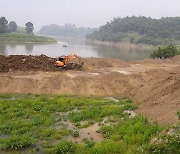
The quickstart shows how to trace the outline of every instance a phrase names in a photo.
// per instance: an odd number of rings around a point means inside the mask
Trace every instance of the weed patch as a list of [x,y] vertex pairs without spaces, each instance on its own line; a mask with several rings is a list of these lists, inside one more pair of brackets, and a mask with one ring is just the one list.
[[180,112],[177,112],[178,117],[180,120]]
[[6,150],[12,149],[16,150],[23,149],[27,147],[29,147],[34,144],[34,139],[33,139],[30,137],[26,135],[22,135],[24,136],[12,136],[2,140],[1,141],[2,145],[1,143],[1,149]]
[[[150,124],[146,118],[137,115],[132,117],[133,112],[136,108],[130,99],[124,98],[117,101],[99,98],[77,97],[60,96],[30,95],[14,95],[6,94],[4,95],[0,95],[0,150],[25,150],[29,149],[30,151],[35,153],[40,150],[46,153],[85,153],[90,154],[95,153],[99,154],[120,153],[159,153],[174,153],[175,151],[179,151],[179,125],[173,128],[173,133],[169,134],[167,130],[165,134],[161,135],[161,132],[167,127],[162,127],[156,123]],[[152,140],[157,138],[157,142],[153,144]],[[73,143],[77,141],[79,143]]]
[[73,153],[75,153],[76,149],[76,147],[74,143],[66,141],[67,140],[64,140],[60,142],[55,146],[55,153],[58,154]]
[[166,133],[158,135],[155,139],[153,143],[148,147],[148,152],[151,153],[164,153],[162,154],[169,153],[180,153],[180,125],[175,125],[177,126],[173,126],[173,127],[166,130]]

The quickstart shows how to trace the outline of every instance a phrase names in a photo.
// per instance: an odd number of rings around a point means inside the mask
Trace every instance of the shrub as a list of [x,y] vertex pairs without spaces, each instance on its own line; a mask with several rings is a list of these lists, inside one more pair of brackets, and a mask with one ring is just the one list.
[[48,128],[44,130],[43,130],[41,134],[41,136],[46,137],[50,137],[55,134],[56,130],[52,128]]
[[76,145],[70,141],[71,142],[64,140],[60,142],[55,146],[55,153],[58,154],[73,153],[75,153],[76,149]]
[[177,112],[178,117],[180,120],[180,112]]
[[104,127],[101,127],[100,131],[103,135],[105,139],[106,137],[108,140],[111,136],[113,131],[113,128],[110,126],[103,126]]
[[13,136],[2,140],[2,145],[1,147],[3,150],[14,149],[16,150],[23,149],[30,146],[34,144],[34,139],[33,139],[30,137],[26,135],[22,135],[24,136]]
[[90,148],[92,148],[95,144],[96,143],[92,140],[90,140],[86,138],[83,139],[83,143],[84,143]]
[[73,130],[71,134],[73,137],[79,137],[79,131],[77,130]]
[[171,44],[163,48],[161,48],[159,47],[157,51],[156,51],[150,56],[153,58],[161,58],[159,59],[165,58],[163,59],[174,57],[172,56],[179,55],[180,53],[179,51],[178,53],[178,49],[173,45]]
[[63,136],[65,136],[69,135],[70,131],[69,130],[61,129],[57,131],[57,134],[59,134]]
[[148,150],[149,153],[155,153],[160,154],[158,153],[167,154],[171,154],[180,153],[180,126],[176,126],[172,129],[173,131],[172,133],[168,133],[160,136],[161,137],[157,137],[157,141],[154,143],[149,145]]
[[95,145],[91,151],[90,152],[90,153],[103,154],[117,154],[126,153],[128,148],[127,145],[122,142],[120,142],[109,140],[105,140],[100,143]]

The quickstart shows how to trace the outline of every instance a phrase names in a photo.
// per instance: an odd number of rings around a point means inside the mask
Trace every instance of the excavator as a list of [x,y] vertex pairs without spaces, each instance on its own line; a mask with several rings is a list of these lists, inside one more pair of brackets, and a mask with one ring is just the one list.
[[81,62],[80,56],[79,58],[75,53],[70,55],[57,57],[56,64],[56,66],[64,69],[81,69],[83,64],[85,63]]

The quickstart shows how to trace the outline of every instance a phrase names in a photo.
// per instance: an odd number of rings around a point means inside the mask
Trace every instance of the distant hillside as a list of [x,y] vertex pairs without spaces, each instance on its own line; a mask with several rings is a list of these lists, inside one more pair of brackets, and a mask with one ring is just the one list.
[[180,42],[180,17],[167,17],[159,19],[155,19],[144,17],[137,17],[133,16],[133,17],[118,18],[114,18],[113,21],[109,22],[103,26],[101,26],[98,30],[93,33],[89,35],[87,35],[87,39],[93,40],[104,41],[110,41],[115,43],[120,42],[128,42],[130,43],[141,44],[158,45],[170,43],[175,43]]
[[87,36],[85,35],[93,33],[96,29],[97,30],[96,28],[87,28],[81,27],[77,28],[75,25],[69,24],[65,24],[64,26],[60,26],[53,24],[51,25],[43,26],[38,33],[43,35],[58,36]]

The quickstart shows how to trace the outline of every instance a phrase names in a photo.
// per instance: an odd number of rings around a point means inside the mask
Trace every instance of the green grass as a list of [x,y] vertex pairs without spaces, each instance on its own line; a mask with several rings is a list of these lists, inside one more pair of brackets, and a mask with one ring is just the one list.
[[177,115],[180,120],[180,112],[177,112]]
[[51,38],[42,36],[30,35],[26,34],[14,33],[3,33],[1,34],[0,35],[0,42],[13,42],[28,43],[52,43],[57,41]]
[[167,133],[162,133],[157,136],[155,141],[148,147],[148,152],[151,153],[160,154],[158,153],[167,154],[171,153],[176,154],[176,153],[179,154],[180,152],[180,125],[175,125],[177,126],[172,126],[164,131]]
[[54,150],[56,154],[62,154],[71,153],[75,153],[76,149],[76,145],[74,143],[66,141],[67,140],[64,140],[60,142],[55,146],[55,150]]
[[[131,100],[123,98],[118,102],[101,98],[76,97],[60,96],[30,95],[16,95],[4,94],[0,96],[0,151],[9,151],[13,152],[13,150],[27,150],[30,152],[37,153],[41,148],[44,153],[87,153],[91,154],[95,153],[99,154],[120,153],[156,153],[160,152],[169,153],[173,153],[179,150],[179,125],[175,126],[172,128],[161,126],[156,123],[150,124],[147,119],[141,116],[137,116],[131,119],[128,114],[123,111],[131,110],[131,111],[136,109]],[[103,141],[97,144],[94,140],[84,138],[82,144],[74,143],[66,139],[71,136],[78,138],[81,128],[87,127],[97,122],[100,126],[98,131],[103,137]],[[62,128],[54,126],[62,126],[64,121],[73,123],[76,129],[66,126]],[[101,124],[106,117],[107,124],[112,123],[109,125]],[[173,129],[173,135],[168,135],[169,129]],[[158,142],[152,143],[153,138],[158,138]],[[84,125],[80,123],[86,121]],[[161,132],[165,131],[165,133]]]
[[23,149],[30,146],[34,144],[34,139],[31,137],[27,135],[23,135],[19,136],[18,134],[18,136],[14,135],[14,136],[9,137],[1,140],[1,149],[5,150],[8,149],[13,149],[18,150]]

